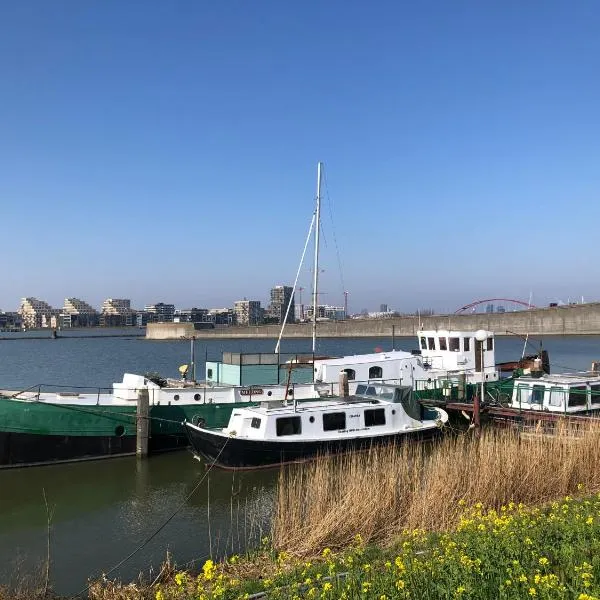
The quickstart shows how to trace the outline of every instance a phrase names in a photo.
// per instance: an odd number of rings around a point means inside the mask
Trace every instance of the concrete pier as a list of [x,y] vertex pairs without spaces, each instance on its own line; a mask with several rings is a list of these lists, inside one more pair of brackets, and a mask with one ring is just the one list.
[[[419,319],[416,315],[382,319],[350,319],[343,321],[320,322],[317,329],[319,337],[391,337],[393,332],[396,336],[414,336],[419,328],[430,329],[445,329],[474,331],[481,329],[493,331],[497,335],[524,334],[537,335],[600,335],[600,302],[576,305],[562,306],[502,313],[435,315]],[[280,325],[271,325],[244,327],[230,327],[219,329],[205,329],[195,330],[192,323],[158,323],[147,325],[146,339],[156,340],[189,338],[193,336],[199,339],[238,338],[278,338]],[[312,336],[311,323],[286,325],[284,338],[308,338]]]

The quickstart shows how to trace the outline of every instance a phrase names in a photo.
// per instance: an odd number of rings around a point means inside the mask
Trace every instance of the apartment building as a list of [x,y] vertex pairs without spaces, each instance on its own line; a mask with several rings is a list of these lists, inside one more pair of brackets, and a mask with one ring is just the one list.
[[247,300],[245,299],[234,302],[234,311],[237,325],[257,325],[263,323],[263,310],[260,301],[256,300]]
[[98,311],[89,304],[84,301],[77,298],[65,298],[64,305],[59,320],[60,323],[63,328],[74,327],[80,327],[97,326],[100,320]]
[[293,287],[280,285],[272,288],[270,294],[271,301],[267,310],[266,315],[270,321],[281,324],[284,320],[290,299],[292,299],[289,313],[286,322],[291,323],[295,322],[295,305],[292,297]]
[[118,299],[108,298],[102,303],[100,318],[100,324],[103,326],[117,327],[122,326],[130,326],[135,324],[136,320],[136,312],[131,307],[131,303],[130,299]]
[[175,306],[172,304],[167,304],[160,302],[157,303],[144,306],[144,310],[148,315],[148,322],[174,322]]
[[33,297],[21,298],[21,301],[18,313],[22,320],[23,326],[27,328],[36,328],[49,327],[51,318],[59,316],[60,310],[55,309],[46,302]]

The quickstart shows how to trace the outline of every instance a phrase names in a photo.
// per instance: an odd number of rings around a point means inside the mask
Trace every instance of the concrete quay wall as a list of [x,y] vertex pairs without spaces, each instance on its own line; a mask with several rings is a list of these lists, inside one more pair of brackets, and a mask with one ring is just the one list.
[[[600,335],[600,303],[585,304],[526,310],[516,312],[481,314],[438,315],[421,318],[420,326],[425,329],[477,330],[482,329],[492,331],[497,335],[507,335],[511,333],[538,335],[569,335],[592,334]],[[319,337],[390,337],[393,333],[397,336],[414,336],[419,326],[418,316],[405,316],[385,319],[353,319],[335,322],[320,322],[317,329]],[[278,338],[280,326],[274,325],[243,327],[230,327],[221,329],[195,330],[192,323],[159,323],[147,325],[146,338],[156,340],[189,338],[193,336],[199,339],[240,338]],[[287,325],[284,332],[284,338],[306,338],[312,336],[312,325],[308,323]]]

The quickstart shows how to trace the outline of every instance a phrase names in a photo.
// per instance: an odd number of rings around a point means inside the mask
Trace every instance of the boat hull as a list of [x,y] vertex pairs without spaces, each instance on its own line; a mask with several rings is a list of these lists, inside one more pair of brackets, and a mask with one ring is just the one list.
[[[136,406],[56,404],[48,402],[27,402],[15,399],[0,398],[0,468],[37,465],[86,460],[101,459],[136,454]],[[228,404],[160,405],[150,407],[150,422],[149,453],[154,454],[188,447],[188,438],[182,425],[185,420],[213,427],[225,427],[233,409],[244,404],[232,403]]]
[[309,440],[294,442],[284,442],[253,440],[225,436],[217,432],[190,426],[186,423],[186,431],[194,453],[211,464],[226,469],[249,469],[273,467],[288,463],[303,462],[324,454],[339,454],[354,451],[366,450],[373,446],[404,442],[410,440],[424,441],[432,438],[440,433],[439,427],[434,426],[417,430],[376,436],[325,440]]

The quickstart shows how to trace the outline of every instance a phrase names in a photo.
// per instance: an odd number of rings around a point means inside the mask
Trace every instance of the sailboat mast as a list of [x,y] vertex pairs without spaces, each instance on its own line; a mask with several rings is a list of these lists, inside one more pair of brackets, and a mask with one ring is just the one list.
[[315,230],[314,268],[313,281],[313,302],[312,337],[312,348],[313,356],[316,351],[316,344],[318,304],[318,285],[319,263],[319,246],[320,224],[320,212],[321,190],[321,179],[322,163],[319,161],[317,169],[317,184]]

